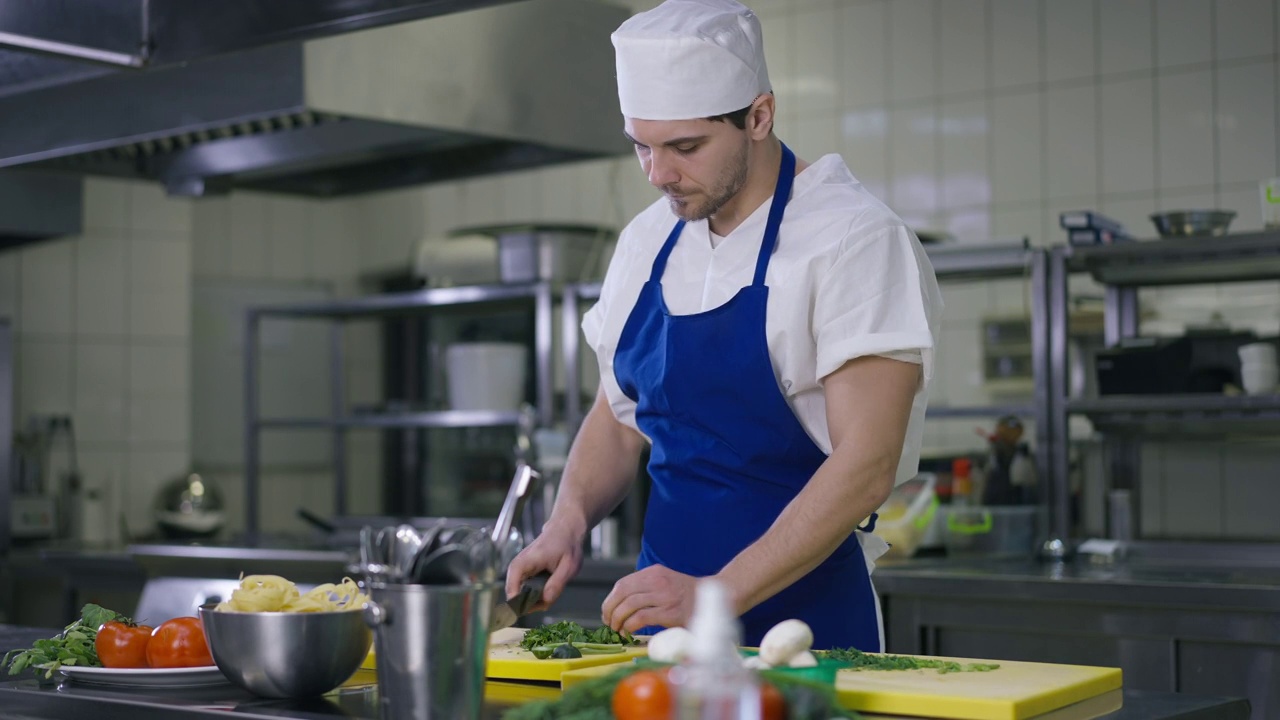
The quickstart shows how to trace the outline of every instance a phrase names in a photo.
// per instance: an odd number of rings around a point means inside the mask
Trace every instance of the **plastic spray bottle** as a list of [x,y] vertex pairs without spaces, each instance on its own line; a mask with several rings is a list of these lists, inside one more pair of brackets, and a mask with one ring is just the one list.
[[672,671],[676,720],[761,720],[761,696],[755,672],[745,667],[738,651],[741,632],[740,623],[731,606],[724,586],[717,580],[708,578],[698,581],[694,612],[690,625],[693,637],[687,661]]

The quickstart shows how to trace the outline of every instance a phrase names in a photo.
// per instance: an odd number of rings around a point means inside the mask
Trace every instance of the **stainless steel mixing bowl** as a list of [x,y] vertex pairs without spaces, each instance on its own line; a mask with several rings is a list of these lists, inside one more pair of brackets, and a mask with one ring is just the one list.
[[1226,234],[1230,224],[1236,215],[1236,211],[1212,210],[1187,210],[1157,213],[1150,216],[1161,238],[1192,236],[1217,236]]
[[226,677],[235,684],[257,695],[273,698],[298,698],[320,695],[339,686],[357,670],[367,655],[372,642],[372,632],[364,620],[361,609],[327,612],[222,612],[214,610],[214,603],[200,606],[200,615],[210,650],[216,664]]

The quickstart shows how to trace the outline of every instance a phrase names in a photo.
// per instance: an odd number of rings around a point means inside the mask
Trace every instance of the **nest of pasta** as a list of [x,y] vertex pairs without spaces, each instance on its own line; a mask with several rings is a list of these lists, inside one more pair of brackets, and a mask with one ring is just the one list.
[[303,594],[294,583],[280,576],[272,575],[251,575],[242,577],[239,587],[233,591],[229,599],[218,604],[214,610],[230,612],[329,612],[361,609],[368,600],[355,581],[346,577],[339,583],[324,583]]

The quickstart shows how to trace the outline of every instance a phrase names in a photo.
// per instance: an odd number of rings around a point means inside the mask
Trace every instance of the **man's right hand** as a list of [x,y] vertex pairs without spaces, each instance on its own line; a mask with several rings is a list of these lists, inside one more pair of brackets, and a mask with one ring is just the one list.
[[544,587],[541,600],[530,611],[544,611],[557,601],[567,584],[579,571],[582,564],[584,532],[575,532],[565,527],[548,524],[534,541],[514,558],[508,568],[505,591],[508,598],[516,596],[523,581],[543,571],[549,571],[551,575]]

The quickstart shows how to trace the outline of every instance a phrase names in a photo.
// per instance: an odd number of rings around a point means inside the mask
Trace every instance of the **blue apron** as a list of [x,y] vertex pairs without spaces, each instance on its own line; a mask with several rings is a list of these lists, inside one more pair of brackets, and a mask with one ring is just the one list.
[[[661,283],[666,263],[685,226],[678,221],[661,249],[622,332],[614,359],[616,379],[624,393],[636,403],[637,426],[653,442],[648,470],[652,480],[638,569],[657,564],[697,578],[715,574],[751,543],[760,538],[828,457],[807,435],[779,388],[766,341],[766,309],[769,289],[763,282],[795,174],[795,156],[786,146],[752,282],[722,306],[693,315],[671,315],[664,302]],[[795,583],[743,615],[744,644],[757,647],[766,631],[782,620],[799,617],[812,627],[816,648],[855,647],[865,651],[880,651],[877,605],[856,531],[822,564]]]

